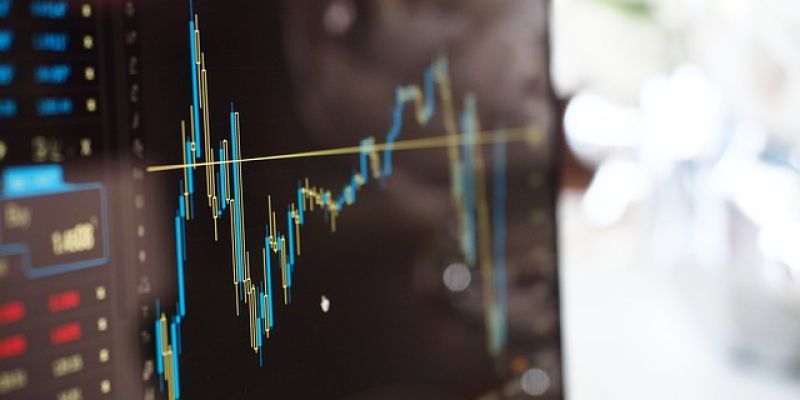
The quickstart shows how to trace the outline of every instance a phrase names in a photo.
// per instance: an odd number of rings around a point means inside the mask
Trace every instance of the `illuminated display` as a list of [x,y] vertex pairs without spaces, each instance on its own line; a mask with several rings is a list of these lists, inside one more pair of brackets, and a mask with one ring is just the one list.
[[[474,60],[464,57],[462,45],[432,40],[427,49],[403,61],[369,57],[358,35],[371,35],[356,20],[352,38],[323,23],[327,43],[346,46],[348,59],[360,72],[347,78],[331,59],[297,63],[321,69],[312,73],[292,63],[297,54],[325,55],[291,43],[293,20],[272,2],[254,3],[251,14],[237,5],[181,4],[134,1],[104,2],[89,0],[0,0],[0,289],[0,397],[76,399],[299,398],[347,398],[408,383],[407,398],[443,397],[515,398],[510,388],[531,368],[540,368],[553,383],[544,399],[561,398],[559,328],[552,197],[551,127],[537,116],[505,118],[497,96],[463,75]],[[336,82],[349,81],[353,94],[330,91],[319,75]],[[381,25],[380,14],[368,7],[362,17]],[[311,105],[299,95],[306,83],[315,95]],[[543,91],[541,99],[548,113],[553,105]],[[370,108],[352,99],[372,96]],[[541,297],[530,301],[532,281]],[[310,121],[319,116],[324,130]]]
[[9,85],[14,79],[15,73],[15,69],[14,65],[10,64],[0,64],[0,85]]
[[45,65],[37,66],[34,71],[35,80],[37,83],[50,84],[63,84],[69,79],[71,72],[71,66],[68,64],[55,64],[51,65]]
[[4,18],[8,17],[8,15],[11,9],[12,4],[12,0],[0,0],[0,18]]
[[12,46],[14,38],[14,35],[12,31],[7,29],[0,29],[0,52],[4,52],[10,50]]
[[9,98],[0,98],[0,118],[11,118],[17,115],[17,104],[16,100]]
[[68,32],[41,32],[33,35],[32,40],[32,47],[34,50],[50,52],[66,52],[70,38]]
[[0,56],[0,66],[0,151],[0,397],[79,399],[110,397],[115,371],[139,369],[138,365],[112,364],[111,351],[123,341],[134,343],[136,332],[114,331],[121,316],[115,313],[123,293],[113,282],[123,282],[121,272],[134,262],[119,251],[120,236],[113,213],[134,209],[134,205],[113,198],[120,190],[108,173],[121,161],[110,158],[112,133],[121,138],[126,131],[116,127],[117,115],[100,115],[102,96],[112,89],[98,69],[128,63],[111,53],[94,52],[98,39],[110,33],[112,12],[123,18],[122,10],[109,7],[98,13],[93,1],[44,0],[18,1],[0,0]]
[[68,4],[67,0],[32,0],[30,3],[30,12],[31,16],[35,17],[53,19],[62,19],[67,16]]

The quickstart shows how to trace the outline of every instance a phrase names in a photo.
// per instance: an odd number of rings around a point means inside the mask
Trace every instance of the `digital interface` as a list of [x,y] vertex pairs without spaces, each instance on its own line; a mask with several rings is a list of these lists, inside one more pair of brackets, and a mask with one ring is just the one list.
[[0,397],[14,399],[166,399],[219,398],[468,399],[563,398],[563,389],[555,215],[557,143],[555,125],[557,109],[548,74],[547,1],[287,1],[283,2],[0,0],[0,164],[2,180],[0,243]]

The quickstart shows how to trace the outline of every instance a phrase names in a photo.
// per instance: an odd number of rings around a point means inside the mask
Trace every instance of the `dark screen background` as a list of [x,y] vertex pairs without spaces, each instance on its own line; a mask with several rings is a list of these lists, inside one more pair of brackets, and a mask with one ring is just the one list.
[[[227,218],[221,225],[219,242],[214,244],[211,219],[201,203],[187,233],[189,257],[186,266],[187,316],[183,323],[181,369],[183,398],[478,398],[512,398],[525,395],[507,387],[519,383],[520,365],[542,368],[550,374],[550,389],[543,398],[561,398],[558,286],[555,251],[553,131],[547,121],[538,121],[550,134],[539,148],[509,144],[509,242],[509,341],[506,353],[497,359],[487,355],[479,289],[452,294],[441,284],[444,267],[459,260],[444,148],[395,154],[396,173],[383,184],[368,185],[358,195],[358,202],[339,217],[337,232],[333,235],[320,214],[307,215],[303,233],[303,254],[298,258],[291,305],[276,304],[276,328],[266,342],[263,368],[248,345],[248,317],[236,317]],[[330,142],[323,137],[346,128],[336,126],[322,133],[309,121],[298,94],[304,81],[288,58],[289,7],[278,2],[198,1],[196,5],[208,67],[212,138],[228,138],[227,111],[233,101],[241,115],[242,147],[244,157],[323,148]],[[184,2],[144,1],[139,4],[143,82],[143,111],[148,157],[152,164],[180,162],[180,119],[187,119],[190,97],[187,24],[189,9]],[[297,181],[309,176],[315,184],[338,189],[358,164],[356,155],[251,164],[244,168],[248,247],[255,265],[259,265],[266,218],[266,194],[271,194],[275,206],[293,202]],[[148,174],[154,223],[170,233],[179,173]],[[163,261],[161,304],[170,304],[175,294],[168,289],[174,278],[174,245],[169,234],[153,245]],[[384,120],[388,129],[393,92],[391,88],[382,95],[387,101],[363,112],[365,120]],[[342,132],[333,142],[354,146],[359,138],[371,135],[383,142],[384,131],[370,132]],[[417,128],[407,112],[408,138],[442,134],[439,125]],[[416,61],[407,66],[409,81],[394,84],[421,82],[423,65]],[[381,68],[380,55],[358,56],[359,66]],[[546,77],[543,90],[534,94],[545,104],[552,104]],[[484,129],[516,125],[499,117],[485,124]],[[323,314],[319,303],[322,295],[331,300],[331,310]],[[457,99],[467,91],[456,81]],[[538,62],[546,66],[546,51]]]

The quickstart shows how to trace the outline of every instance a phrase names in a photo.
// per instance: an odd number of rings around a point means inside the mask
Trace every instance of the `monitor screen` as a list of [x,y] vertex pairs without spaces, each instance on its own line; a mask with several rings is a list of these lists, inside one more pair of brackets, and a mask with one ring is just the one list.
[[235,398],[470,399],[563,398],[563,389],[555,215],[558,108],[551,93],[548,64],[548,3],[542,0],[384,0],[186,1],[140,0],[0,0],[0,209],[0,397],[12,399],[212,399]]

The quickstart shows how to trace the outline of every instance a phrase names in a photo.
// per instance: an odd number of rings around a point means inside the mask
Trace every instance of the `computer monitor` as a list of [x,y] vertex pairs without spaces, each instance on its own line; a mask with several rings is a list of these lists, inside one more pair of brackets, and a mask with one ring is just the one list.
[[192,399],[251,398],[450,399],[563,398],[555,213],[557,120],[548,71],[547,2],[535,0],[397,1],[336,0],[316,1],[0,0],[0,167],[2,174],[0,245],[0,397],[12,399]]

